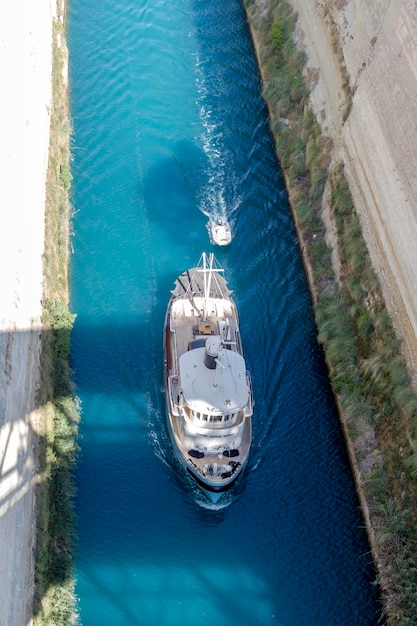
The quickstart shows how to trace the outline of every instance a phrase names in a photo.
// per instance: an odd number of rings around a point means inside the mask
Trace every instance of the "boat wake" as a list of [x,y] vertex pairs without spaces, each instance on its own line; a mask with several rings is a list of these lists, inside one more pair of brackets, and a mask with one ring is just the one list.
[[228,508],[232,504],[235,499],[230,493],[223,495],[222,500],[216,503],[209,502],[209,501],[200,497],[197,497],[193,500],[202,508],[208,510],[215,511],[219,511]]
[[[201,189],[198,199],[199,210],[209,218],[207,225],[210,240],[212,244],[223,245],[230,243],[231,237],[230,220],[229,216],[235,212],[240,203],[240,199],[236,191],[238,182],[233,175],[234,167],[228,167],[228,153],[224,144],[221,120],[216,121],[214,112],[207,104],[207,98],[210,93],[206,81],[204,70],[205,64],[197,54],[196,62],[197,84],[199,115],[203,129],[201,140],[203,150],[207,158],[208,166],[206,172],[206,182]],[[217,225],[227,225],[227,232],[226,238],[222,230],[221,239],[217,238],[213,229]]]

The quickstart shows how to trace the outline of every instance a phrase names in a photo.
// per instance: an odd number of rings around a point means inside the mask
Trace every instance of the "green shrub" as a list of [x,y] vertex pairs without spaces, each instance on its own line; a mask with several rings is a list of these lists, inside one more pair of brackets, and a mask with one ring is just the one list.
[[281,59],[282,50],[285,40],[284,27],[284,23],[280,20],[274,18],[272,24],[268,37],[268,42],[272,48],[272,52],[276,58]]

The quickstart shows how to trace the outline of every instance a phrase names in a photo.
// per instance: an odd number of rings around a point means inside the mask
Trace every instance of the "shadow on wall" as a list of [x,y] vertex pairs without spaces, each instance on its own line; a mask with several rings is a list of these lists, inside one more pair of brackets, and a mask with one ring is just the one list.
[[[78,409],[71,388],[68,363],[70,328],[43,330],[35,328],[29,330],[2,332],[0,338],[0,539],[2,586],[0,592],[0,610],[18,623],[29,623],[33,613],[38,614],[47,591],[65,582],[67,587],[72,585],[72,552],[74,533],[73,497],[74,491],[72,472],[77,455]],[[32,597],[34,576],[36,597]],[[73,607],[68,603],[68,615]]]

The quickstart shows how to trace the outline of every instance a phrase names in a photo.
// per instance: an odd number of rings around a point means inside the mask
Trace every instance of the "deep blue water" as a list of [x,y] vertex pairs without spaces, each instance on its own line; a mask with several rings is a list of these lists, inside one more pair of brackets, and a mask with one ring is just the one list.
[[[81,456],[77,471],[78,550],[76,556],[77,593],[83,626],[271,625],[288,626],[377,625],[379,607],[373,582],[375,575],[336,412],[314,326],[312,308],[282,177],[276,159],[252,44],[240,0],[71,0],[69,4],[70,93],[73,122],[73,155],[74,253],[71,260],[71,306],[77,316],[72,339],[72,363],[77,391],[82,403]],[[197,488],[178,472],[166,432],[162,361],[162,327],[170,290],[178,273],[196,263],[202,251],[214,251],[224,268],[239,309],[244,350],[253,381],[255,400],[253,446],[248,471],[225,498],[224,508],[212,509]],[[211,248],[206,227],[208,214],[228,216],[234,239],[229,249]]]

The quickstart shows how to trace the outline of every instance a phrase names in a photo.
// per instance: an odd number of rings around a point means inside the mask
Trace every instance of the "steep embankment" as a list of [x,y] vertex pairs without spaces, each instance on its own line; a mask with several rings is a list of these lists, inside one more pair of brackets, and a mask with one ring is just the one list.
[[34,2],[26,0],[18,3],[0,2],[0,63],[2,80],[0,169],[2,176],[0,191],[0,204],[2,212],[2,225],[0,236],[0,476],[0,625],[29,625],[32,609],[34,566],[33,552],[35,537],[35,486],[38,482],[35,448],[40,424],[39,402],[42,296],[44,240],[45,190],[50,124],[51,86],[51,53],[52,23],[55,10],[54,2],[49,0]]
[[417,49],[415,43],[417,28],[417,5],[409,0],[376,0],[370,4],[357,0],[289,0],[298,15],[298,37],[307,53],[312,103],[324,134],[331,136],[334,143],[334,160],[343,162],[356,209],[360,215],[364,234],[372,260],[382,285],[385,300],[398,335],[404,339],[404,349],[416,382],[417,373],[417,208],[415,203],[417,188]]
[[[279,157],[285,176],[315,305],[319,341],[323,344],[372,548],[389,624],[417,624],[417,582],[415,565],[417,516],[416,495],[417,461],[417,398],[410,386],[410,373],[417,388],[417,345],[415,267],[416,218],[413,206],[415,107],[411,94],[416,82],[413,41],[417,10],[403,2],[376,1],[372,7],[361,7],[359,0],[245,0],[261,71]],[[394,332],[386,307],[391,315],[397,336],[403,339],[402,347]],[[410,372],[406,369],[400,350],[406,355]]]

